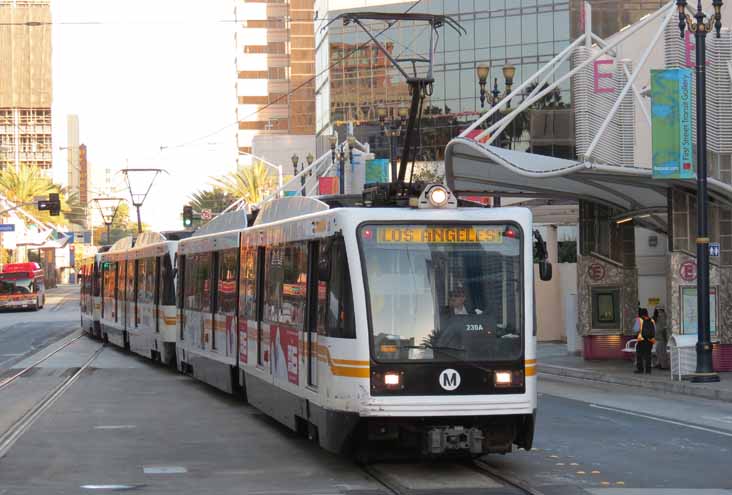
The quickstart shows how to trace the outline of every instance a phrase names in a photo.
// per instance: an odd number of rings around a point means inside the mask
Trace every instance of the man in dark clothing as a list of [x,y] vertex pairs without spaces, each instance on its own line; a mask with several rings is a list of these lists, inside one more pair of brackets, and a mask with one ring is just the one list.
[[[636,352],[637,356],[636,360],[637,368],[635,373],[639,374],[643,373],[650,374],[652,363],[652,351],[655,340],[655,322],[649,316],[646,308],[641,308],[640,317],[635,321],[634,330],[637,325],[637,337]],[[644,338],[644,326],[650,326],[646,332],[646,336]]]

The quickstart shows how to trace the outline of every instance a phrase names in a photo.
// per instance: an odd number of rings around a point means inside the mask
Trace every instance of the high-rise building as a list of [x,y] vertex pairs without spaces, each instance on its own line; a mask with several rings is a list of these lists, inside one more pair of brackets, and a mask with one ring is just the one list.
[[[313,0],[237,0],[236,17],[239,24],[235,37],[237,50],[236,61],[238,75],[237,88],[238,148],[241,153],[240,163],[248,163],[255,146],[255,137],[262,135],[295,136],[293,142],[301,142],[296,136],[309,136],[312,143],[315,130],[314,85],[314,67]],[[308,150],[303,150],[303,157]]]
[[[394,2],[390,0],[316,0],[316,128],[320,153],[327,149],[327,141],[319,138],[337,130],[343,139],[348,123],[355,124],[356,138],[370,144],[371,151],[380,156],[389,156],[388,142],[376,120],[375,109],[386,106],[389,117],[398,115],[398,108],[409,104],[407,85],[403,77],[355,24],[327,23],[340,13],[354,11],[405,12],[449,15],[468,31],[460,35],[448,26],[442,27],[430,48],[429,29],[424,24],[402,21],[389,26],[382,22],[365,22],[379,38],[385,48],[397,58],[426,57],[434,47],[433,92],[425,99],[417,160],[430,162],[443,160],[446,144],[481,114],[480,90],[476,69],[479,65],[490,65],[490,74],[486,87],[485,110],[492,105],[494,88],[500,100],[505,94],[504,67],[515,67],[514,89],[569,45],[583,28],[579,19],[585,4],[580,0],[432,0]],[[498,145],[560,157],[573,157],[576,151],[572,88],[568,80],[559,89],[511,124],[501,135]],[[593,23],[603,36],[616,31],[646,14],[656,10],[667,0],[637,0],[628,2],[592,0]],[[554,75],[555,81],[571,69],[568,61]],[[512,100],[512,108],[521,103],[523,96],[519,95]]]
[[67,144],[65,148],[67,155],[67,186],[70,193],[80,194],[80,190],[79,186],[80,178],[79,152],[80,140],[79,120],[78,115],[67,115]]
[[0,167],[33,164],[49,170],[52,165],[51,109],[52,101],[51,52],[51,13],[49,0],[32,0],[14,1],[1,0],[0,5]]

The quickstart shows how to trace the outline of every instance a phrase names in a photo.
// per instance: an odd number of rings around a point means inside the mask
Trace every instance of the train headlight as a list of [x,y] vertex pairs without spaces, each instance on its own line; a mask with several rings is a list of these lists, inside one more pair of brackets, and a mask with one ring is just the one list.
[[457,201],[455,197],[448,188],[441,184],[428,184],[423,190],[415,204],[411,199],[410,201],[410,205],[420,208],[457,208]]
[[431,205],[435,207],[442,207],[447,204],[448,198],[448,194],[446,189],[439,186],[435,186],[429,191],[428,195],[428,199]]
[[494,374],[494,383],[496,387],[507,387],[512,385],[512,372],[508,371],[496,371]]
[[399,388],[401,384],[401,374],[394,372],[388,372],[384,374],[384,385],[388,388]]

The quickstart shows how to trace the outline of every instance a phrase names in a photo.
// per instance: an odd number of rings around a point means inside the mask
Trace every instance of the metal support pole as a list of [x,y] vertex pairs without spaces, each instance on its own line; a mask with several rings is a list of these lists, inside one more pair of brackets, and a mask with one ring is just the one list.
[[111,244],[111,222],[109,223],[105,223],[106,227],[107,235],[107,244]]
[[402,183],[404,182],[410,156],[410,152],[412,145],[413,132],[416,123],[420,97],[422,90],[422,85],[420,80],[410,80],[409,83],[411,89],[412,97],[408,124],[406,132],[405,141],[401,160],[401,164],[399,169],[397,182]]
[[344,157],[344,153],[342,149],[339,156],[339,166],[338,170],[339,182],[339,190],[340,194],[345,194],[345,176]]
[[138,229],[138,233],[143,233],[141,221],[140,206],[142,205],[135,205],[137,213],[137,219]]
[[709,276],[709,258],[708,215],[707,164],[706,147],[707,143],[706,130],[706,28],[704,24],[703,14],[699,10],[697,17],[699,24],[695,33],[696,45],[696,74],[697,148],[697,229],[698,233],[696,242],[697,248],[697,308],[698,314],[697,370],[691,381],[696,382],[716,382],[720,380],[719,375],[713,372],[712,357],[712,348],[710,330],[710,314],[709,299],[710,295]]
[[390,136],[390,157],[391,177],[392,182],[397,175],[398,172],[397,169],[398,144],[398,140],[400,136],[401,132],[397,133],[393,133]]

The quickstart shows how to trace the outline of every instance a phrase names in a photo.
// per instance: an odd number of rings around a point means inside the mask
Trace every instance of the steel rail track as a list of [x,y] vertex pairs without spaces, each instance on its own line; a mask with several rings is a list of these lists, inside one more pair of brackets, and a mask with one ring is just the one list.
[[531,487],[528,483],[523,480],[518,479],[512,476],[497,470],[492,466],[479,459],[477,459],[472,461],[471,465],[479,472],[484,474],[487,476],[519,490],[528,495],[544,495],[543,493],[535,488]]
[[0,458],[4,457],[17,440],[25,433],[42,414],[76,382],[81,375],[98,356],[104,348],[103,343],[82,365],[74,374],[63,380],[60,384],[55,387],[41,400],[32,407],[5,432],[0,437]]
[[67,342],[24,369],[17,373],[1,381],[0,382],[0,390],[1,390],[9,385],[18,378],[26,373],[40,364],[44,362],[57,353],[83,337],[83,333],[78,336]]
[[391,495],[404,495],[408,493],[407,489],[399,484],[388,480],[370,466],[365,464],[360,466],[363,472],[371,479],[386,489]]

